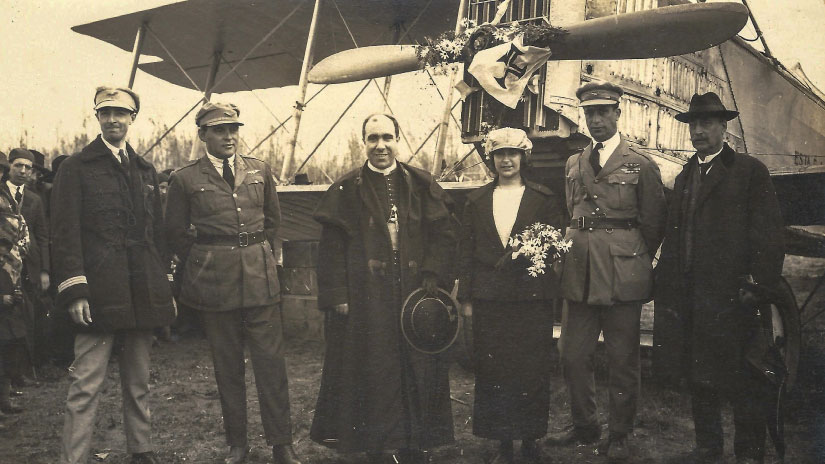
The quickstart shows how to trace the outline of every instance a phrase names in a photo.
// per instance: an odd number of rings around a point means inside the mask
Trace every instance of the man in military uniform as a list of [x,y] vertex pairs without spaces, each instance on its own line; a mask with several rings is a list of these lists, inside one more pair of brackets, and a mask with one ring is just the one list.
[[279,302],[280,291],[272,245],[280,220],[279,204],[270,167],[262,161],[237,154],[239,139],[239,110],[235,105],[206,103],[196,115],[199,137],[206,145],[207,154],[173,173],[168,192],[166,216],[170,246],[185,264],[178,302],[198,311],[205,334],[210,343],[227,438],[230,450],[226,463],[244,463],[248,454],[244,346],[248,346],[254,371],[266,441],[271,446],[276,464],[300,464],[293,449],[288,390]]
[[728,121],[737,117],[738,112],[726,109],[717,94],[710,92],[692,97],[688,112],[678,114],[675,119],[688,124],[691,141],[696,151],[677,176],[669,208],[667,230],[657,271],[654,332],[654,364],[656,372],[666,380],[689,379],[697,447],[687,456],[681,456],[676,462],[724,462],[721,411],[723,402],[731,402],[735,429],[734,447],[737,463],[760,463],[764,460],[766,430],[765,405],[769,400],[767,381],[748,361],[755,358],[758,366],[763,357],[759,349],[760,323],[751,284],[775,294],[779,288],[784,257],[783,220],[768,170],[762,162],[748,155],[737,153],[724,141]]
[[152,451],[150,414],[148,406],[150,354],[154,328],[167,325],[173,321],[175,312],[163,262],[166,251],[156,171],[152,165],[136,154],[126,140],[126,135],[140,108],[139,98],[132,90],[124,88],[99,87],[93,101],[102,134],[80,152],[66,159],[55,180],[52,199],[52,269],[57,285],[56,307],[68,310],[77,332],[74,344],[75,360],[70,371],[73,380],[68,392],[60,464],[84,463],[88,460],[95,421],[95,415],[113,346],[116,338],[122,343],[119,360],[127,450],[132,453],[131,464],[158,463]]
[[627,437],[633,428],[640,385],[639,341],[641,305],[652,297],[652,261],[662,239],[666,217],[666,205],[659,169],[655,162],[630,147],[617,130],[622,89],[609,83],[588,83],[576,91],[593,142],[582,153],[569,158],[566,164],[566,202],[572,220],[567,235],[573,244],[564,261],[562,273],[562,295],[566,302],[563,316],[560,350],[564,376],[570,397],[572,426],[565,432],[548,440],[549,444],[594,443],[600,438],[601,430],[597,417],[593,360],[599,333],[603,332],[609,368],[609,437],[598,448],[612,460],[628,459]]

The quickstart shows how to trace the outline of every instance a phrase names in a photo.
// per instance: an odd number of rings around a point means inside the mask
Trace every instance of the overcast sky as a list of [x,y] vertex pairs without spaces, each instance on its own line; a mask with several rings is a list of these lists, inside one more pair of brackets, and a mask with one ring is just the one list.
[[[0,0],[4,13],[0,23],[0,58],[4,85],[0,86],[0,150],[6,150],[20,144],[21,137],[29,147],[49,149],[60,137],[70,137],[84,131],[93,135],[97,127],[83,127],[83,120],[92,117],[93,89],[102,82],[126,85],[131,58],[130,54],[104,42],[72,32],[69,27],[100,19],[116,16],[173,2],[166,0]],[[825,0],[748,0],[773,53],[789,68],[799,61],[809,77],[820,89],[825,89]],[[173,124],[198,98],[197,93],[164,82],[139,71],[135,87],[142,97],[143,110],[133,130],[135,136],[148,137],[155,124]],[[246,120],[253,122],[246,127],[250,144],[274,122],[269,110],[282,119],[290,115],[297,90],[292,87],[221,96],[238,103]],[[301,144],[307,152],[323,134],[362,85],[339,85],[307,108],[301,134]],[[437,93],[414,75],[395,80],[390,99],[396,111],[435,121],[443,110]],[[380,95],[371,88],[365,97],[342,122],[342,127],[331,139],[332,151],[357,125],[364,113],[381,108]],[[187,119],[180,130],[193,130],[194,122]],[[753,37],[753,32],[746,29],[741,35]],[[413,102],[408,99],[412,91],[417,92]],[[428,131],[412,137],[422,139]],[[267,111],[257,99],[266,101]]]

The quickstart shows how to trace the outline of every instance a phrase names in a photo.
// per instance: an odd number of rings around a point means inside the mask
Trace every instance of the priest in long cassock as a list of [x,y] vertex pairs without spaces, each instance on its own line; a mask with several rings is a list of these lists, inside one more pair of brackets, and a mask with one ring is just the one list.
[[402,300],[419,286],[434,294],[438,283],[447,281],[455,241],[447,195],[427,172],[396,161],[399,126],[395,118],[384,113],[367,116],[361,128],[368,160],[364,165],[341,178],[329,188],[315,212],[315,217],[322,225],[318,268],[319,308],[326,312],[326,352],[319,396],[311,431],[312,440],[342,452],[365,452],[370,463],[391,462],[420,463],[432,461],[429,449],[454,442],[448,378],[448,361],[437,356],[418,352],[405,342],[400,325]]

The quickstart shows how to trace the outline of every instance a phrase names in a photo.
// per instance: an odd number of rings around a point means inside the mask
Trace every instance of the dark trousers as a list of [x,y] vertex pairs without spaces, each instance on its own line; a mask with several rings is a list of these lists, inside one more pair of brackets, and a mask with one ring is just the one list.
[[767,425],[766,424],[765,409],[767,391],[757,379],[750,377],[743,380],[742,384],[737,386],[736,390],[722,390],[693,383],[691,387],[692,399],[692,411],[695,429],[697,447],[723,451],[723,436],[721,410],[723,401],[730,402],[733,409],[735,433],[734,438],[734,451],[737,458],[752,458],[760,462],[763,460]]
[[559,346],[564,377],[570,397],[572,421],[575,427],[598,427],[594,367],[595,352],[600,332],[603,333],[609,373],[609,422],[609,433],[616,436],[625,435],[633,430],[640,388],[640,325],[641,303],[618,303],[611,306],[601,306],[567,301],[563,311],[561,340]]
[[244,346],[249,348],[258,396],[265,437],[268,445],[287,444],[292,442],[287,374],[283,352],[283,335],[280,314],[275,305],[216,312],[198,310],[204,332],[210,345],[224,420],[224,426],[229,446],[247,447],[247,420]]

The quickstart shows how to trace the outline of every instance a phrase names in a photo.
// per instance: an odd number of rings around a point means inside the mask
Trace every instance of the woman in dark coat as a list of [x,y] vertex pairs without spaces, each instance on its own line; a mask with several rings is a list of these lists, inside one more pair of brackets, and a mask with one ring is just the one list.
[[522,178],[522,168],[526,166],[532,145],[524,132],[518,129],[505,128],[490,132],[485,148],[491,160],[496,177],[494,181],[469,194],[463,211],[461,253],[461,276],[459,297],[465,317],[472,315],[476,382],[473,418],[473,434],[481,437],[500,441],[499,449],[489,462],[497,464],[513,462],[513,440],[522,440],[522,454],[535,463],[540,457],[535,441],[546,434],[549,411],[549,381],[553,316],[550,301],[558,295],[558,285],[548,259],[545,273],[532,278],[528,273],[529,262],[524,258],[512,259],[509,239],[532,224],[541,223],[562,230],[564,215],[559,198],[545,187]]

